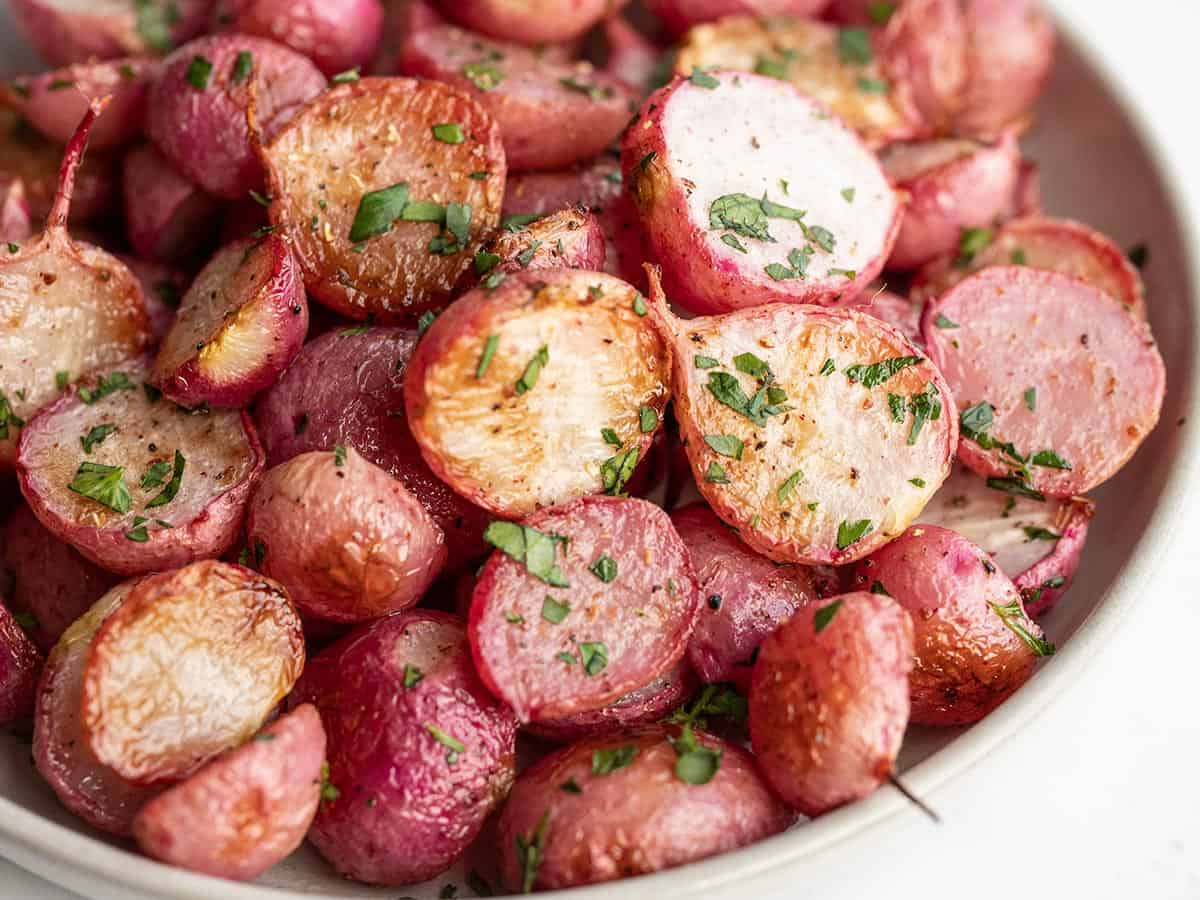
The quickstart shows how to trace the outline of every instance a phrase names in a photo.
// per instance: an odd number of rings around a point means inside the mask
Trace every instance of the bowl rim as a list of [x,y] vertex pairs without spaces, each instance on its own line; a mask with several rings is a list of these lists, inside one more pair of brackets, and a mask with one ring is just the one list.
[[[1149,584],[1180,532],[1173,527],[1200,494],[1200,454],[1179,453],[1146,528],[1134,542],[1129,561],[1119,572],[1085,620],[1044,669],[1053,669],[1053,678],[1038,673],[1016,696],[926,759],[904,772],[906,785],[925,796],[980,761],[1061,694],[1060,685],[1071,682],[1092,663]],[[81,891],[94,889],[99,878],[112,896],[168,896],[177,900],[333,900],[346,900],[343,896],[227,881],[169,866],[55,822],[0,795],[0,853],[54,884]],[[633,900],[652,897],[661,900],[739,884],[739,889],[890,819],[909,805],[897,791],[883,790],[793,830],[726,854],[638,878],[538,894],[551,900]],[[1131,123],[1152,165],[1168,190],[1166,202],[1180,233],[1183,268],[1188,272],[1193,307],[1192,346],[1200,347],[1200,231],[1200,190],[1187,190],[1185,144],[1171,138],[1161,120],[1152,120],[1126,84],[1114,76],[1114,60],[1099,48],[1082,8],[1072,9],[1062,0],[1045,0],[1054,11],[1058,29]],[[1200,443],[1200,368],[1191,381],[1173,387],[1183,393],[1184,418],[1178,439],[1182,448]]]

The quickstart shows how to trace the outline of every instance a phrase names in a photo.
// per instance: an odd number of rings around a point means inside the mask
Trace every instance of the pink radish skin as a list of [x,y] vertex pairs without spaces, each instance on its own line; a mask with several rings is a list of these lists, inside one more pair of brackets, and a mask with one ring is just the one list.
[[442,532],[415,497],[385,471],[362,458],[352,447],[341,451],[304,453],[267,472],[249,506],[246,525],[247,543],[262,550],[262,572],[282,582],[300,611],[309,617],[341,623],[366,621],[414,607],[444,567],[447,553]]
[[189,262],[211,237],[221,209],[220,202],[207,194],[183,176],[151,145],[144,145],[130,151],[125,157],[123,165],[123,185],[125,220],[129,240],[138,255],[154,261],[180,263]]
[[300,350],[309,324],[307,303],[298,267],[287,242],[272,234],[258,241],[242,240],[220,250],[198,275],[184,297],[173,326],[164,339],[154,365],[152,379],[168,398],[188,408],[206,403],[212,406],[238,408],[247,405],[253,397],[274,383]]
[[[743,73],[709,72],[719,85],[713,90],[679,78],[647,99],[637,122],[627,130],[622,147],[623,180],[639,214],[672,301],[697,314],[709,315],[775,302],[845,305],[853,301],[880,272],[899,231],[901,206],[875,158],[854,133],[789,84],[773,78]],[[766,193],[774,203],[807,211],[803,221],[764,217],[771,241],[713,226],[719,202],[741,195],[757,200]],[[834,160],[816,179],[795,169],[799,161],[817,155]],[[793,274],[789,251],[797,252],[811,247],[804,278]],[[831,235],[821,250],[810,240],[808,228],[819,226]],[[758,149],[742,135],[755,132]],[[841,193],[849,186],[855,188],[850,201]],[[782,193],[781,179],[789,183],[789,194]]]
[[7,570],[11,591],[6,601],[12,610],[32,616],[33,626],[28,631],[41,650],[49,651],[68,627],[119,580],[116,576],[96,566],[55,536],[40,523],[26,504],[21,504],[9,517],[0,534],[0,579]]
[[298,849],[317,811],[321,796],[321,768],[325,759],[326,739],[317,710],[306,703],[278,719],[241,747],[213,761],[184,782],[165,791],[143,807],[133,822],[133,834],[142,851],[162,862],[221,878],[251,881]]
[[[99,377],[77,382],[58,399],[42,408],[22,432],[17,464],[22,491],[41,523],[87,558],[116,574],[131,575],[173,568],[201,558],[219,556],[233,546],[239,535],[244,508],[264,468],[264,454],[248,414],[222,410],[194,416],[161,398],[153,402],[142,389],[150,362],[142,357],[113,368],[127,377],[131,386],[85,405],[79,397],[79,387],[98,388]],[[82,460],[123,468],[132,499],[129,511],[123,514],[67,489]],[[143,489],[137,482],[155,463],[173,467],[174,452],[182,453],[186,464],[177,495],[159,508],[146,505],[164,489],[165,478],[156,486]],[[117,423],[117,429],[85,455],[80,448],[80,437],[102,423]],[[146,541],[127,538],[139,516],[146,519]],[[171,524],[170,529],[157,524],[158,518]]]
[[129,57],[121,59],[80,63],[38,75],[17,78],[6,87],[6,101],[49,140],[59,144],[66,144],[93,99],[107,96],[111,99],[90,136],[90,146],[96,151],[128,144],[141,133],[145,116],[149,84],[159,75],[160,61],[150,57]]
[[[263,140],[269,139],[307,102],[325,90],[327,80],[307,58],[275,42],[248,35],[222,34],[201,38],[184,45],[165,59],[161,75],[151,88],[146,129],[148,137],[179,172],[209,193],[225,199],[242,199],[250,189],[262,189],[263,165],[253,146],[246,114],[253,95],[255,120]],[[200,89],[187,76],[194,60],[200,56],[213,66]],[[252,70],[236,81],[238,55],[244,52],[251,54]]]
[[[606,254],[606,242],[600,219],[594,214],[579,208],[559,210],[516,231],[504,229],[485,247],[485,252],[502,258],[489,271],[513,273],[529,270],[564,268],[599,271],[604,266]],[[469,281],[473,284],[479,279],[472,277]]]
[[[618,136],[629,120],[628,92],[623,83],[585,62],[569,62],[520,45],[481,40],[478,36],[450,25],[416,31],[404,42],[399,69],[405,75],[441,80],[473,97],[499,124],[508,167],[514,172],[562,169],[603,152]],[[466,67],[484,66],[477,71]]]
[[156,789],[141,787],[127,781],[102,764],[89,752],[83,732],[80,711],[83,674],[89,648],[102,623],[126,598],[137,582],[129,581],[116,586],[97,601],[66,630],[49,655],[38,688],[34,728],[33,756],[36,768],[66,808],[90,825],[107,833],[122,837],[130,835],[133,818],[142,806],[157,793]]
[[178,307],[191,279],[183,272],[159,263],[137,257],[121,255],[120,258],[135,276],[141,285],[146,302],[154,344],[159,344],[172,327]]
[[652,12],[659,17],[673,34],[678,35],[695,25],[716,20],[730,15],[747,15],[759,17],[786,16],[816,17],[829,5],[829,0],[649,0],[647,5]]
[[57,192],[42,235],[0,255],[0,391],[18,422],[6,416],[6,424],[0,427],[0,470],[14,463],[21,420],[26,420],[56,396],[60,371],[73,377],[139,353],[150,341],[150,325],[140,283],[123,263],[98,247],[71,238],[66,227],[77,172],[86,147],[88,134],[104,105],[98,101],[92,105],[64,153]]
[[[94,58],[104,60],[165,50],[170,46],[152,46],[147,37],[150,30],[139,28],[139,4],[130,0],[103,0],[82,4],[74,0],[13,0],[11,11],[26,39],[50,64],[60,66],[88,62]],[[175,0],[169,13],[166,2],[147,3],[149,13],[157,18],[161,15],[169,31],[164,35],[169,43],[184,41],[205,30],[214,0]]]
[[963,230],[990,227],[1006,216],[1012,206],[1020,178],[1020,155],[1015,136],[1010,133],[994,146],[947,140],[915,145],[892,145],[881,156],[884,169],[897,187],[908,194],[899,234],[887,262],[888,269],[909,270],[956,250]]
[[614,14],[607,17],[603,24],[603,31],[607,45],[608,55],[605,71],[625,84],[637,97],[641,97],[650,91],[653,78],[665,50],[653,44],[621,15]]
[[494,38],[530,45],[564,43],[580,37],[607,14],[614,12],[629,0],[440,0],[441,12],[468,29]]
[[42,655],[8,608],[0,604],[0,725],[7,725],[16,721],[27,719],[33,714],[38,680],[43,664]]
[[231,30],[276,41],[311,59],[324,75],[332,76],[357,67],[365,67],[373,58],[382,38],[384,23],[384,8],[379,0],[249,0],[228,0],[233,12]]

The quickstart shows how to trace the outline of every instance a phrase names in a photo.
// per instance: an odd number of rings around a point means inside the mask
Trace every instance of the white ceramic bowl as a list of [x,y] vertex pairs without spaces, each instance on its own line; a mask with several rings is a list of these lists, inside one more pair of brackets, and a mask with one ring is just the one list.
[[[1042,105],[1039,128],[1024,142],[1029,153],[1041,163],[1048,211],[1089,222],[1127,246],[1144,241],[1153,248],[1146,276],[1151,320],[1167,366],[1169,389],[1160,425],[1125,471],[1095,494],[1098,510],[1077,583],[1044,624],[1060,650],[1015,697],[974,728],[949,730],[910,729],[900,763],[909,785],[925,793],[981,758],[1033,716],[1095,657],[1150,579],[1173,536],[1172,525],[1186,505],[1189,486],[1200,480],[1200,457],[1182,451],[1200,439],[1200,404],[1195,359],[1200,343],[1200,271],[1190,249],[1200,246],[1200,199],[1184,195],[1187,142],[1167,140],[1171,119],[1146,120],[1118,81],[1105,78],[1127,61],[1122,57],[1096,58],[1084,35],[1090,26],[1091,3],[1055,0],[1064,32],[1056,74]],[[422,887],[375,889],[340,880],[308,847],[252,885],[231,884],[160,865],[87,828],[64,810],[32,769],[28,746],[4,735],[0,739],[0,853],[44,877],[97,900],[212,900],[285,900],[412,896],[433,899],[445,883],[465,884],[461,867]],[[572,900],[626,900],[749,895],[752,890],[785,883],[784,867],[894,814],[905,802],[887,788],[871,798],[743,850],[656,875],[570,892]],[[0,74],[33,69],[37,64],[15,34],[5,6],[0,9]]]

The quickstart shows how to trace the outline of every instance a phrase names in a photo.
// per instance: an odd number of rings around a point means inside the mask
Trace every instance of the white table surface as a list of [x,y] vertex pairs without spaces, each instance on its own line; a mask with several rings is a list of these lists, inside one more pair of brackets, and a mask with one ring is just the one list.
[[[912,811],[833,847],[781,878],[777,889],[757,893],[756,900],[804,897],[836,898],[1017,897],[1155,898],[1200,898],[1200,705],[1195,696],[1200,620],[1200,584],[1192,570],[1200,548],[1200,510],[1195,503],[1177,526],[1178,539],[1171,563],[1147,589],[1142,611],[1127,618],[1121,634],[1079,682],[1071,686],[1027,728],[986,759],[926,798],[944,818],[939,828]],[[1063,0],[1062,5],[1087,10],[1110,57],[1126,60],[1122,77],[1157,115],[1173,122],[1171,138],[1190,150],[1198,168],[1191,187],[1200,202],[1200,128],[1194,70],[1200,32],[1200,4],[1193,0]],[[55,887],[0,859],[0,898],[10,900],[79,900],[78,896]]]

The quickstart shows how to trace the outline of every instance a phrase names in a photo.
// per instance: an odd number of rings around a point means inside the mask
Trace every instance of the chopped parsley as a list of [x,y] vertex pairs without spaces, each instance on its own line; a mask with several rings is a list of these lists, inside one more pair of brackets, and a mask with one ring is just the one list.
[[1057,469],[1062,470],[1072,470],[1072,465],[1053,450],[1043,450],[1034,453],[1031,459],[1032,464],[1040,467]]
[[703,746],[696,740],[691,723],[684,725],[679,737],[671,741],[677,755],[675,771],[676,777],[687,784],[700,785],[709,783],[719,769],[723,753],[720,748],[714,749]]
[[716,367],[720,365],[719,361],[716,359],[708,356],[700,355],[696,355],[694,358],[694,364],[697,369],[707,369]]
[[522,375],[515,384],[515,390],[518,395],[525,394],[536,386],[542,368],[549,363],[549,356],[548,345],[542,345],[527,364]]
[[713,451],[722,456],[737,460],[742,458],[744,443],[740,438],[732,435],[704,435],[705,442]]
[[843,551],[859,541],[874,529],[871,520],[863,519],[852,522],[844,520],[839,524],[836,544],[838,551]]
[[723,466],[715,461],[711,461],[705,475],[705,480],[707,483],[720,484],[728,484],[729,480],[728,476]]
[[650,433],[658,426],[659,420],[657,411],[653,408],[647,405],[642,405],[639,410],[639,428],[642,433]]
[[594,750],[591,757],[591,770],[592,774],[601,776],[608,775],[631,764],[638,754],[638,748],[632,744],[613,748],[602,748]]
[[408,690],[412,688],[424,679],[424,673],[416,666],[409,664],[405,664],[403,671],[402,682],[404,688]]
[[727,233],[721,236],[721,241],[735,250],[744,254],[749,251],[736,235]]
[[623,442],[613,429],[607,427],[601,429],[601,435],[603,440],[607,443],[613,446],[619,447],[623,446]]
[[601,554],[589,568],[589,571],[593,574],[601,581],[605,583],[610,583],[617,577],[618,571],[618,566],[615,560],[614,560],[606,554]]
[[911,356],[890,358],[870,365],[854,364],[845,369],[844,373],[851,383],[861,383],[864,387],[873,388],[886,382],[906,368],[925,362],[921,357]]
[[201,55],[197,55],[192,58],[184,78],[191,86],[200,91],[206,91],[213,68],[211,61]]
[[431,129],[433,137],[438,141],[449,144],[462,144],[466,138],[460,123],[440,123],[433,125]]
[[717,88],[721,84],[718,80],[698,67],[694,67],[689,79],[692,84],[705,89],[712,90]]
[[1023,397],[1024,403],[1028,410],[1032,412],[1036,411],[1037,399],[1037,391],[1036,387],[1030,387],[1024,391]]
[[1026,543],[1041,540],[1046,540],[1057,541],[1063,536],[1049,529],[1037,526],[1024,526],[1022,530],[1026,536]]
[[100,378],[95,388],[80,387],[78,391],[79,399],[84,403],[89,405],[120,390],[132,390],[136,387],[124,372],[114,372],[109,375]]
[[495,66],[485,62],[468,63],[462,67],[461,72],[477,89],[487,92],[493,90],[503,82],[504,78],[503,72]]
[[117,430],[117,426],[109,423],[105,423],[91,428],[88,433],[80,438],[81,444],[85,453],[90,455],[94,446],[101,443],[111,434]]
[[601,465],[600,471],[604,493],[611,496],[619,496],[633,473],[640,458],[640,449],[636,446],[632,446],[605,460]]
[[493,334],[486,339],[477,367],[475,375],[477,379],[482,379],[485,375],[490,364],[493,358],[499,342],[499,335]]
[[600,673],[608,664],[608,654],[606,645],[601,642],[582,642],[579,646],[581,662],[586,676],[594,676]]
[[349,239],[353,244],[390,231],[395,221],[401,218],[409,204],[409,188],[407,183],[403,182],[379,190],[366,193],[361,198],[349,235]]
[[966,268],[971,264],[977,254],[988,246],[994,238],[994,232],[988,228],[968,228],[961,231],[959,243],[958,254],[954,265],[959,268]]
[[773,241],[768,229],[768,219],[761,202],[755,198],[743,193],[726,194],[715,200],[710,207],[710,226],[714,229],[726,229],[744,237],[760,240]]
[[426,730],[434,739],[447,748],[446,759],[447,763],[452,764],[456,763],[459,755],[465,752],[465,745],[460,741],[440,728],[436,724],[426,723],[424,726]]
[[520,834],[516,834],[515,841],[517,861],[522,875],[522,893],[531,893],[535,887],[538,868],[542,860],[549,821],[549,813],[547,809],[542,815],[534,832],[528,837]]
[[231,73],[231,80],[234,84],[238,84],[244,81],[251,73],[253,66],[253,56],[251,52],[243,50],[238,52],[233,65]]
[[541,618],[553,624],[559,624],[566,618],[570,611],[570,604],[560,601],[547,594],[544,598],[541,613]]
[[171,477],[161,492],[147,503],[145,508],[149,509],[163,506],[171,502],[176,496],[180,488],[186,463],[186,459],[180,451],[176,450],[174,454],[173,468]]
[[999,477],[993,477],[986,478],[986,484],[989,488],[1018,497],[1039,501],[1045,501],[1045,495],[1030,486],[1015,476]]
[[333,84],[340,84],[351,83],[359,81],[361,76],[361,66],[356,66],[352,68],[335,74],[330,79]]
[[940,329],[956,329],[961,327],[960,325],[947,317],[944,314],[940,313],[936,316],[934,324]]
[[851,204],[854,202],[856,195],[856,188],[852,186],[841,189],[841,195],[846,202]]
[[124,514],[130,510],[132,499],[127,485],[124,480],[124,468],[88,462],[84,462],[79,467],[73,479],[67,487],[71,491],[101,504],[118,513]]
[[831,622],[845,601],[839,599],[817,610],[814,614],[814,633],[820,634]]
[[777,490],[777,498],[780,504],[785,503],[798,483],[803,479],[804,475],[803,470],[796,470],[783,482]]
[[1027,644],[1037,657],[1046,657],[1054,654],[1056,649],[1054,645],[1029,630],[1025,623],[1029,621],[1019,601],[1014,601],[1003,606],[989,600],[988,605],[1000,617],[1004,624]]
[[871,63],[874,58],[871,46],[870,36],[866,28],[842,28],[838,35],[838,55],[842,62],[854,65],[866,65]]
[[531,527],[503,521],[494,521],[485,529],[484,540],[517,562],[523,564],[530,575],[554,587],[565,588],[570,584],[555,560],[558,544],[566,544],[566,538],[559,535],[545,533]]

